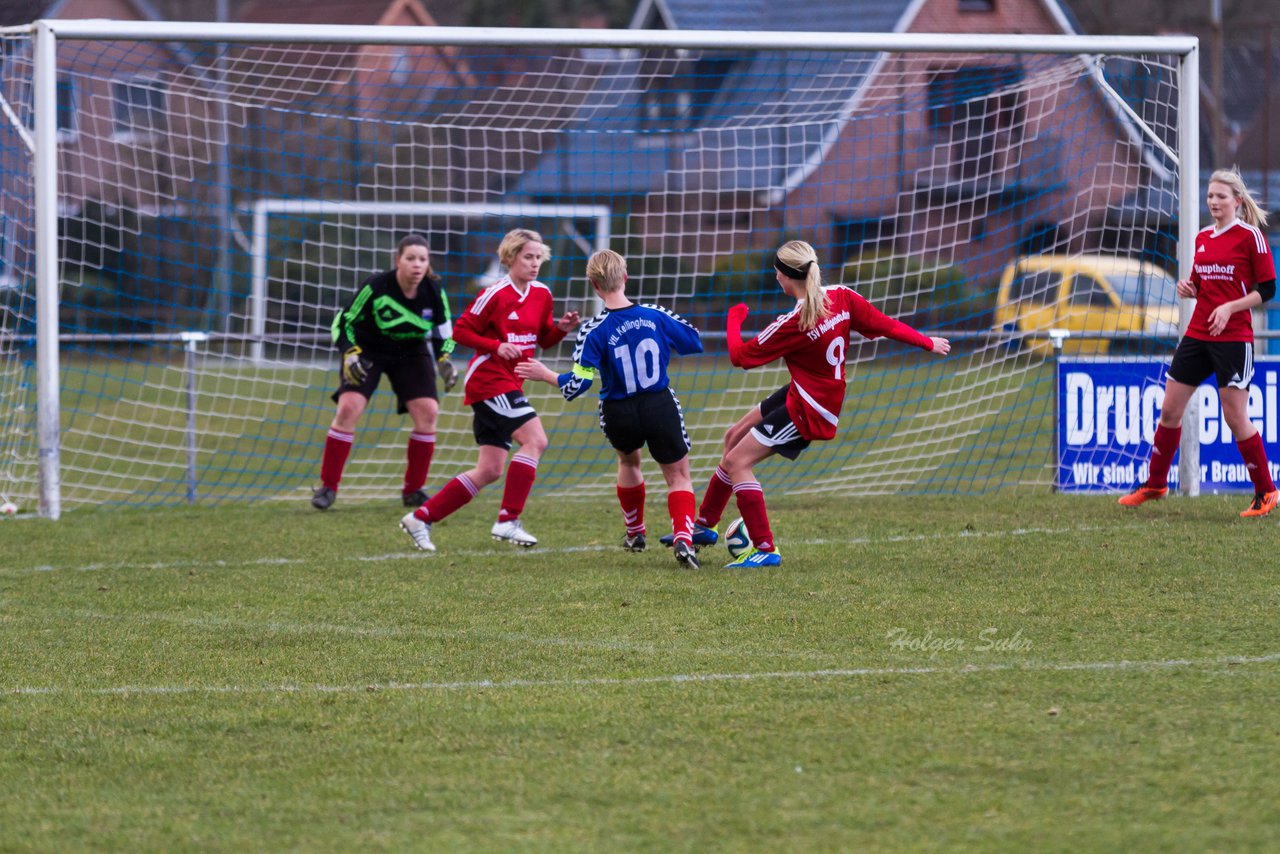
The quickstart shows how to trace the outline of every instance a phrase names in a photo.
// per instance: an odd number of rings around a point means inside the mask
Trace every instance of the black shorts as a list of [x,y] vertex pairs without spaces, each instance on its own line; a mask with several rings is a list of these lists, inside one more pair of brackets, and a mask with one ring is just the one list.
[[1254,374],[1253,344],[1249,342],[1211,342],[1184,336],[1178,343],[1167,376],[1179,383],[1197,387],[1211,375],[1215,376],[1219,388],[1229,387],[1247,390]]
[[387,376],[397,397],[397,413],[402,414],[407,413],[407,402],[419,398],[438,399],[435,370],[429,353],[424,351],[401,355],[386,355],[366,351],[363,355],[371,365],[365,381],[358,385],[351,385],[341,378],[341,365],[339,369],[340,385],[331,397],[336,403],[342,393],[353,391],[360,393],[367,399],[371,399],[378,386],[383,375]]
[[476,444],[500,447],[510,451],[513,433],[525,423],[538,416],[522,392],[508,392],[472,405],[474,413],[473,428]]
[[801,436],[785,405],[789,384],[777,390],[759,404],[762,421],[751,430],[751,435],[762,444],[787,459],[793,460],[812,443]]
[[652,458],[661,465],[674,463],[686,457],[692,446],[684,425],[682,408],[673,391],[668,388],[657,391],[640,393],[627,398],[599,401],[599,426],[611,445],[619,452],[630,453],[647,444]]

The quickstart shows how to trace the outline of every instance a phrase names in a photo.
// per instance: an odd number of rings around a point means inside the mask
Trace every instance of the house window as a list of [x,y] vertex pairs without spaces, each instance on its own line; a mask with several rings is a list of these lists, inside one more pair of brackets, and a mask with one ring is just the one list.
[[678,77],[666,77],[654,81],[653,85],[644,93],[642,104],[642,120],[646,129],[653,131],[671,132],[687,130],[693,102],[691,94],[682,88]]
[[681,132],[695,129],[704,119],[732,70],[739,61],[737,57],[711,54],[689,61],[682,61],[674,72],[656,77],[642,98],[643,122],[646,128],[652,131]]
[[392,85],[401,86],[408,84],[412,74],[412,63],[406,50],[401,47],[392,48],[392,60],[390,64],[389,78]]
[[74,78],[69,75],[59,77],[56,86],[56,109],[58,138],[61,143],[73,140],[76,136],[78,128],[77,111],[77,96]]
[[958,0],[958,11],[962,12],[995,12],[995,0]]
[[[74,78],[69,75],[60,75],[55,85],[56,114],[56,128],[59,142],[73,141],[76,137],[78,128],[77,107],[78,100]],[[32,80],[22,81],[17,106],[18,110],[24,117],[25,124],[28,129],[35,129],[34,93]]]
[[114,131],[114,138],[120,141],[148,139],[167,131],[167,91],[161,80],[140,77],[112,82]]
[[1016,86],[1024,77],[1023,69],[1016,66],[966,66],[936,72],[928,86],[929,124],[937,141],[951,146],[952,179],[969,180],[992,173],[995,165],[997,150],[1015,147],[1020,144],[1025,110],[1025,92]]
[[864,252],[873,254],[878,250],[891,247],[896,230],[896,221],[891,218],[867,218],[863,219],[834,219],[833,224],[833,245],[832,253],[841,264],[860,257]]
[[12,236],[13,226],[8,216],[0,214],[0,290],[17,287],[19,283],[12,273],[12,262],[10,255],[12,248]]

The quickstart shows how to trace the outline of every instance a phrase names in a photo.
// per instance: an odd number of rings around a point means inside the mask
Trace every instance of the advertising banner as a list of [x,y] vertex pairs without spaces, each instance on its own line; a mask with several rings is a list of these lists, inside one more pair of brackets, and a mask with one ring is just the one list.
[[[1057,490],[1072,492],[1123,492],[1146,480],[1153,437],[1164,395],[1166,363],[1154,359],[1059,359],[1057,375]],[[1253,492],[1253,486],[1230,430],[1222,417],[1218,391],[1212,380],[1196,389],[1199,402],[1200,470],[1202,492]],[[1273,478],[1280,482],[1280,419],[1277,409],[1280,360],[1257,360],[1249,392],[1247,414],[1264,438]],[[1170,488],[1178,488],[1179,466],[1176,458],[1169,477]]]

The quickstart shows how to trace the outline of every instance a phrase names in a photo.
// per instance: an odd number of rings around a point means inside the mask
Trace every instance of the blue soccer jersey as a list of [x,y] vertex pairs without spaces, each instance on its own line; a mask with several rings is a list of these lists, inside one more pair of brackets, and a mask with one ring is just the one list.
[[672,350],[681,355],[701,353],[703,349],[698,330],[681,317],[660,306],[645,304],[634,304],[622,309],[606,309],[584,324],[579,332],[575,349],[573,370],[559,376],[559,385],[565,398],[570,401],[585,392],[597,374],[601,379],[600,398],[606,400],[621,399],[645,392],[662,391],[670,386],[667,370]]

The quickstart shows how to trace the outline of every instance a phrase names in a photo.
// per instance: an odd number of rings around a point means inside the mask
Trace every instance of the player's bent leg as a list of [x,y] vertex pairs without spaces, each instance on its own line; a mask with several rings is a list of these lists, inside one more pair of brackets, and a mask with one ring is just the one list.
[[725,432],[723,443],[726,455],[757,425],[763,420],[760,405],[756,404]]

